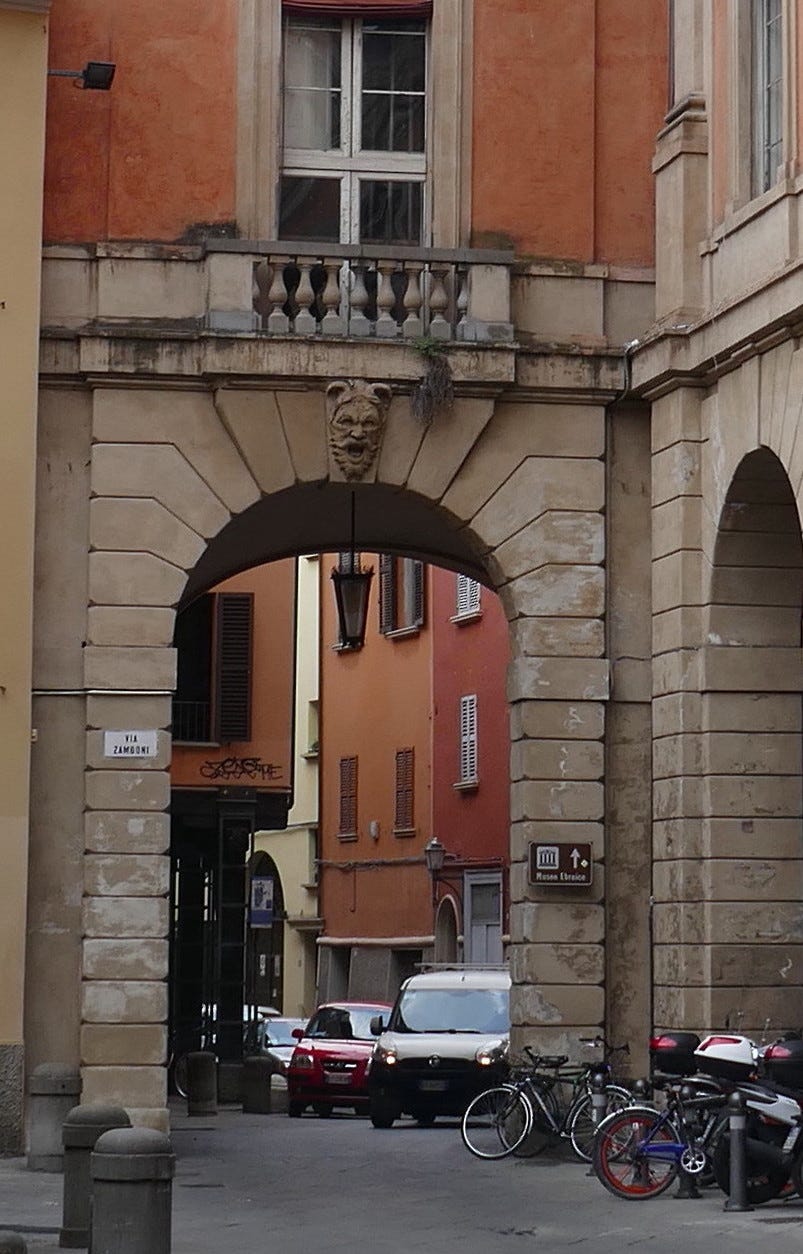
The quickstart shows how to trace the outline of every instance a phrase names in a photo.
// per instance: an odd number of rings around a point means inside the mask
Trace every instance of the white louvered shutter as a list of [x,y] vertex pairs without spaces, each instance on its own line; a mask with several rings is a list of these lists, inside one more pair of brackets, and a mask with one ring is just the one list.
[[477,728],[477,698],[475,694],[460,697],[460,782],[466,782],[475,781],[478,777]]

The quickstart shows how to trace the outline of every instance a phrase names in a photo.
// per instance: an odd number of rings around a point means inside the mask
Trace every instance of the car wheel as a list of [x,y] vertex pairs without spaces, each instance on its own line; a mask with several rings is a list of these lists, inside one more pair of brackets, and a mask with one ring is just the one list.
[[325,1103],[313,1103],[313,1109],[320,1118],[330,1118],[333,1112],[332,1106]]
[[369,1112],[371,1121],[374,1128],[381,1129],[391,1128],[396,1119],[400,1116],[401,1111],[397,1103],[387,1097],[379,1096],[372,1096],[370,1102],[370,1108]]
[[294,1101],[290,1100],[288,1104],[288,1116],[294,1118],[300,1118],[305,1108],[305,1104],[299,1101]]

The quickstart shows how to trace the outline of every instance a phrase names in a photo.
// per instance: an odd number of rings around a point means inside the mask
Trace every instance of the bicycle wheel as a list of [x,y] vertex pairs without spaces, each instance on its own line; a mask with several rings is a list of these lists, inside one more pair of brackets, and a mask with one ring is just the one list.
[[[568,1134],[573,1151],[582,1161],[591,1162],[596,1128],[593,1117],[593,1107],[592,1096],[590,1092],[579,1097],[568,1117]],[[626,1108],[632,1103],[632,1097],[628,1090],[620,1086],[611,1084],[606,1086],[606,1116]]]
[[499,1086],[480,1093],[468,1106],[461,1121],[461,1136],[465,1145],[475,1156],[485,1159],[499,1159],[511,1154],[527,1136],[532,1124],[532,1110],[529,1102],[522,1092],[513,1086]]
[[185,1052],[174,1057],[172,1064],[172,1085],[173,1089],[178,1096],[183,1098],[187,1098],[187,1053]]
[[679,1174],[679,1162],[667,1149],[665,1157],[661,1156],[661,1146],[679,1142],[677,1129],[655,1110],[631,1107],[614,1113],[603,1121],[595,1139],[592,1162],[595,1174],[607,1190],[616,1196],[630,1200],[643,1200],[661,1195]]

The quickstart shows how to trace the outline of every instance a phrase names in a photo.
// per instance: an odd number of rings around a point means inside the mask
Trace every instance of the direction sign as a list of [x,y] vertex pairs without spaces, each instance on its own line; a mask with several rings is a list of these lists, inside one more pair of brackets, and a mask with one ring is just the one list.
[[593,863],[590,843],[563,842],[547,843],[529,842],[529,880],[530,884],[568,887],[577,886],[591,886],[593,879]]

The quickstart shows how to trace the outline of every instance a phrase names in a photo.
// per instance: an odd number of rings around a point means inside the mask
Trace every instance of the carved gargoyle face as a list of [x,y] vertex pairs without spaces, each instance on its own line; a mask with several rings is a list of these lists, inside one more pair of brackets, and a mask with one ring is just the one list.
[[370,469],[378,453],[391,392],[389,386],[382,384],[370,384],[363,381],[334,382],[327,388],[327,404],[329,416],[329,441],[334,461],[347,480],[361,479]]

